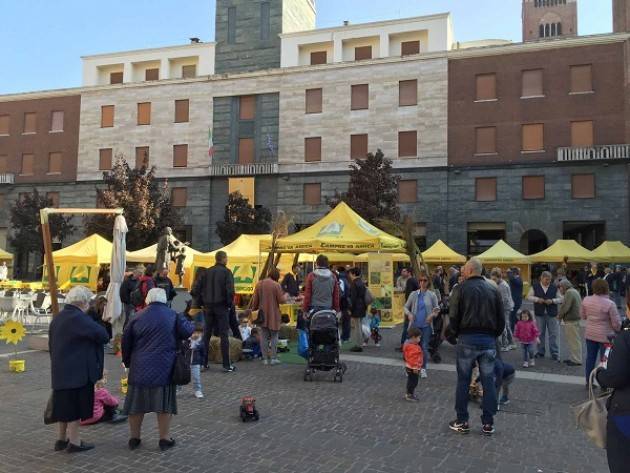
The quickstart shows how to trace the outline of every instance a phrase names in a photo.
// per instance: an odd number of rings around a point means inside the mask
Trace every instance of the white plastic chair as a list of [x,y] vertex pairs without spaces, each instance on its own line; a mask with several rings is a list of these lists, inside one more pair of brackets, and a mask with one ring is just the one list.
[[12,314],[12,318],[17,321],[21,322],[22,324],[26,324],[26,319],[29,313],[30,302],[33,297],[29,294],[20,295],[14,296],[15,302],[15,306]]
[[[35,320],[33,327],[42,330],[46,329],[52,318],[51,301],[50,295],[47,293],[45,294],[41,304],[37,305],[38,295],[37,293],[31,297],[30,302],[30,311]],[[43,323],[39,323],[43,319],[46,321]]]

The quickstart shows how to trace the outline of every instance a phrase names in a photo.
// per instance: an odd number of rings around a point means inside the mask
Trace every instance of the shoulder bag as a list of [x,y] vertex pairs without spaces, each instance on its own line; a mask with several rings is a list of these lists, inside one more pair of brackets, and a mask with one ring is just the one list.
[[575,407],[574,411],[577,423],[577,427],[585,433],[591,442],[600,448],[606,448],[607,434],[607,404],[612,392],[596,397],[593,391],[593,381],[597,370],[593,370],[590,375],[589,380],[589,400]]
[[191,358],[192,354],[189,339],[181,340],[178,339],[177,331],[178,315],[175,316],[174,333],[176,344],[176,356],[171,375],[171,384],[181,386],[189,384],[191,380]]
[[253,311],[251,312],[250,321],[253,324],[260,326],[265,323],[265,316],[264,312],[262,308],[262,302],[263,298],[262,296],[263,292],[262,281],[258,287],[258,310]]

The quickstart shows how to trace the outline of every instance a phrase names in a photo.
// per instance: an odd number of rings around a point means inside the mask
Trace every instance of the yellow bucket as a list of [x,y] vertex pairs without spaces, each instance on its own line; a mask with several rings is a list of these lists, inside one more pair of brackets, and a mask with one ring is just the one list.
[[17,372],[15,373],[24,372],[25,370],[25,360],[9,360],[9,370],[12,372]]

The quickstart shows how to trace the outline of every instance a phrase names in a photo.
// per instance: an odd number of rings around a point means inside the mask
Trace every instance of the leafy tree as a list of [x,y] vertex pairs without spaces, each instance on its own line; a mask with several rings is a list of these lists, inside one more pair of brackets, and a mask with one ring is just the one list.
[[401,218],[398,203],[398,187],[399,177],[393,175],[392,161],[386,158],[379,148],[375,154],[369,153],[365,159],[354,161],[350,166],[350,179],[348,191],[344,193],[336,192],[334,197],[327,199],[327,204],[332,208],[342,201],[346,203],[365,219],[374,225],[384,227],[399,223]]
[[[129,231],[127,235],[127,247],[131,250],[137,250],[157,242],[164,226],[174,227],[181,223],[179,212],[172,205],[167,181],[160,183],[155,176],[155,167],[148,168],[144,167],[139,169],[131,168],[122,155],[119,155],[111,171],[104,172],[103,177],[105,185],[105,189],[97,189],[97,196],[100,206],[107,208],[123,208]],[[111,215],[94,215],[85,220],[85,231],[87,235],[97,233],[111,241],[115,216]]]
[[[10,211],[10,218],[12,231],[9,237],[9,243],[16,251],[18,255],[18,265],[25,277],[28,264],[30,254],[35,253],[38,263],[41,263],[41,258],[44,253],[43,240],[40,222],[40,209],[54,206],[53,202],[34,187],[32,193],[23,194],[21,198],[17,199]],[[75,231],[75,227],[70,223],[72,217],[65,217],[61,215],[50,215],[49,220],[51,239],[61,242]]]
[[223,244],[226,245],[232,242],[243,234],[266,234],[270,232],[272,219],[271,212],[266,208],[261,206],[253,207],[250,205],[249,200],[241,195],[239,191],[229,194],[227,205],[225,207],[224,220],[217,222],[217,228],[216,232]]

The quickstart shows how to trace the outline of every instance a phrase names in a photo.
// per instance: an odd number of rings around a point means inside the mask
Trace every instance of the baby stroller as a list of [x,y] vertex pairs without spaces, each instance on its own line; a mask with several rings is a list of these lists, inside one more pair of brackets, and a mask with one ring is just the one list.
[[340,362],[339,358],[340,352],[340,345],[338,324],[336,313],[330,310],[323,310],[311,314],[310,318],[308,355],[307,362],[307,367],[304,373],[304,381],[312,381],[314,371],[335,371],[333,382],[342,382],[344,373],[346,369],[345,364]]

